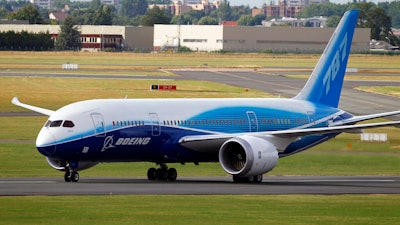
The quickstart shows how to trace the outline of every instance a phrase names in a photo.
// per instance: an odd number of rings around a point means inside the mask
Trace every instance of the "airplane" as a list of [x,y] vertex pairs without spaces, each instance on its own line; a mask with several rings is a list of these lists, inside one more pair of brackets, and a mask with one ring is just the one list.
[[359,10],[350,10],[345,13],[327,45],[316,66],[302,90],[294,98],[225,98],[207,99],[203,98],[189,99],[185,98],[169,99],[98,99],[82,101],[67,105],[55,111],[23,103],[14,96],[12,104],[49,116],[48,120],[41,129],[36,140],[36,146],[39,152],[44,155],[52,168],[65,172],[63,179],[67,182],[77,182],[79,178],[79,171],[92,167],[101,162],[153,162],[158,166],[147,169],[148,180],[174,181],[178,178],[176,168],[168,168],[167,163],[182,163],[219,162],[222,168],[233,177],[233,182],[261,183],[264,174],[270,171],[277,165],[278,159],[298,153],[333,138],[342,132],[359,133],[364,129],[388,126],[400,127],[400,121],[380,122],[361,124],[356,123],[376,118],[400,114],[400,110],[361,116],[356,116],[338,108],[340,97],[353,36],[358,17]]

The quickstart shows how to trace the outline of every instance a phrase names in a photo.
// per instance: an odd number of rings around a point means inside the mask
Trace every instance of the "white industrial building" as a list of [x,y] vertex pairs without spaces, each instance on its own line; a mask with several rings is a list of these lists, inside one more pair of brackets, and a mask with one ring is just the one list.
[[[194,51],[224,51],[247,52],[258,52],[263,50],[277,52],[320,52],[324,49],[335,29],[331,28],[286,27],[262,27],[240,26],[201,25],[200,25],[154,25],[154,51],[160,51],[170,49],[175,49],[181,46],[187,47]],[[370,28],[357,28],[353,40],[352,52],[363,52],[369,50],[370,32]]]

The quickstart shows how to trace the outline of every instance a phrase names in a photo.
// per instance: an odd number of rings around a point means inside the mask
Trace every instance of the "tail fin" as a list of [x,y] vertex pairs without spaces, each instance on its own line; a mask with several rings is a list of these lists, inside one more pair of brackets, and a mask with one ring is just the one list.
[[348,58],[359,11],[357,10],[352,10],[345,13],[336,29],[326,47],[318,62],[305,86],[298,95],[293,98],[323,104],[335,107],[338,107],[341,92]]

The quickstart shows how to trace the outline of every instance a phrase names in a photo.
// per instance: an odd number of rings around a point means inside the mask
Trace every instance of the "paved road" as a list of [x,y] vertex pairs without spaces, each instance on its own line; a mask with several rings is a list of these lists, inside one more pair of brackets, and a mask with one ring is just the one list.
[[0,179],[0,196],[43,195],[98,195],[121,194],[189,194],[193,195],[200,194],[400,194],[400,177],[299,177],[265,177],[263,183],[259,184],[234,184],[229,177],[187,177],[181,178],[175,182],[164,182],[150,181],[143,179],[113,178],[83,178],[77,183],[65,183],[62,179],[48,178],[29,178],[7,179]]

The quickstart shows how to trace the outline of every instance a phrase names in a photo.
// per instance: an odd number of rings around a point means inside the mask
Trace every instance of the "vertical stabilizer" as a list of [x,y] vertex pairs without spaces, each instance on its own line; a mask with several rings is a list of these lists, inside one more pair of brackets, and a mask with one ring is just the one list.
[[347,63],[355,28],[357,21],[359,10],[352,10],[345,13],[336,29],[326,47],[318,62],[305,86],[295,98],[296,99],[304,100],[336,107],[338,106],[344,78]]

